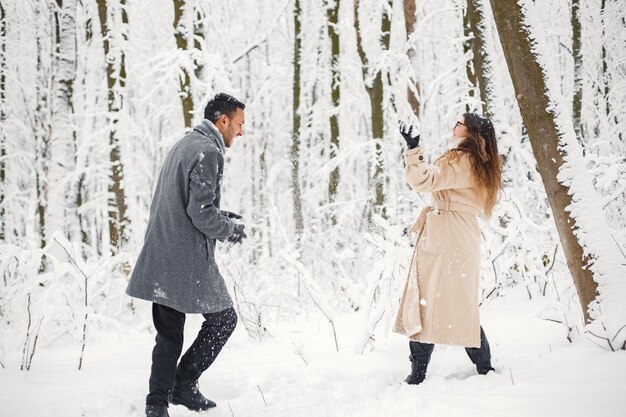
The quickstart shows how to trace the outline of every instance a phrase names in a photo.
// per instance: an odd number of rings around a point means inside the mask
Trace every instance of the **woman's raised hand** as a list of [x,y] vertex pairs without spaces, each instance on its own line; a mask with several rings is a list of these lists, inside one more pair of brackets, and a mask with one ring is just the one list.
[[406,142],[408,149],[413,149],[419,146],[420,135],[416,127],[412,125],[408,125],[401,121],[399,129],[402,136]]

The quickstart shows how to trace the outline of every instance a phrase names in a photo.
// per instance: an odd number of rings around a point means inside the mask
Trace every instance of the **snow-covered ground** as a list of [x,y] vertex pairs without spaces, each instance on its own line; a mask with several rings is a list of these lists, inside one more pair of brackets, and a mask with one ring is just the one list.
[[[482,307],[482,321],[491,344],[496,374],[478,376],[462,348],[438,347],[434,352],[427,379],[420,387],[401,384],[409,369],[407,341],[396,333],[378,339],[362,356],[355,345],[361,329],[358,316],[343,316],[337,324],[340,352],[336,352],[330,326],[323,318],[272,326],[269,336],[260,341],[250,339],[241,324],[212,368],[200,380],[201,391],[218,403],[218,408],[202,413],[195,413],[178,406],[169,407],[171,417],[212,416],[270,416],[274,417],[345,416],[377,417],[386,416],[479,416],[484,417],[523,416],[626,416],[626,351],[612,353],[601,349],[583,337],[575,337],[571,345],[566,339],[567,331],[563,325],[537,318],[542,303],[509,296]],[[22,372],[17,368],[20,352],[9,352],[6,356],[9,368],[0,370],[0,416],[21,417],[135,417],[143,414],[153,335],[146,331],[131,336],[100,338],[87,345],[83,371],[76,371],[79,346],[54,347],[36,352],[31,372]],[[191,316],[187,324],[186,342],[190,342],[199,327],[199,317]]]

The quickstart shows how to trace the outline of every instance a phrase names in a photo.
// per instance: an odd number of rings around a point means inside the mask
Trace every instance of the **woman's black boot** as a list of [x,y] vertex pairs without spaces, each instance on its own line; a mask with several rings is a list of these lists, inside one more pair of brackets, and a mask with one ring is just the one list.
[[475,364],[478,374],[483,375],[495,371],[491,363],[491,355],[489,343],[485,333],[481,325],[480,330],[480,341],[481,343],[479,348],[466,348],[466,351],[471,361]]
[[433,344],[410,341],[409,343],[411,352],[409,359],[411,362],[411,372],[407,377],[404,382],[411,385],[417,385],[423,382],[426,376],[427,369],[434,346]]

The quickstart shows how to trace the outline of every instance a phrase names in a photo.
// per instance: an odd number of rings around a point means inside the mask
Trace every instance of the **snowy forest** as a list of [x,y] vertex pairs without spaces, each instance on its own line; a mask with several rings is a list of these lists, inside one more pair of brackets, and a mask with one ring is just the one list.
[[[219,406],[209,416],[411,415],[422,406],[425,415],[589,415],[617,416],[626,405],[626,138],[626,2],[615,0],[0,0],[0,388],[0,414],[20,416],[142,416],[153,331],[149,303],[127,297],[125,290],[144,239],[152,196],[164,158],[171,146],[202,120],[205,103],[219,91],[230,94],[246,103],[244,133],[226,153],[221,208],[241,213],[249,235],[242,245],[218,244],[216,258],[240,317],[236,334],[203,384],[215,386]],[[490,218],[482,217],[480,304],[492,341],[497,374],[475,382],[461,350],[444,349],[431,372],[440,377],[422,388],[430,400],[399,384],[408,366],[406,340],[392,331],[414,244],[402,231],[413,223],[429,196],[411,191],[404,178],[404,142],[397,128],[402,120],[418,127],[428,161],[445,152],[456,118],[466,112],[481,113],[493,121],[503,162],[504,190]],[[558,390],[538,401],[537,410],[520,404],[548,387]],[[293,367],[308,373],[308,383],[282,373]],[[502,385],[491,409],[478,401]],[[580,404],[589,391],[604,395],[587,408]],[[31,404],[16,401],[20,391],[41,398]],[[123,378],[106,366],[113,355],[112,369],[130,369]],[[544,379],[544,368],[560,376],[558,380]],[[169,410],[173,416],[192,416],[178,409]],[[521,317],[506,317],[514,306]],[[523,370],[531,362],[535,373]],[[555,351],[559,359],[544,358]]]

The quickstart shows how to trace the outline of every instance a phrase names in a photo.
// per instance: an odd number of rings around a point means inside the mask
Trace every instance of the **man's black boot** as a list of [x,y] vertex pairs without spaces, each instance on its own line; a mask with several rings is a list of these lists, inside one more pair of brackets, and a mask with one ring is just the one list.
[[160,405],[148,404],[150,405],[146,405],[145,411],[146,413],[146,417],[169,417],[168,408],[167,410],[167,405]]
[[417,385],[423,382],[426,376],[428,362],[420,361],[416,355],[410,354],[409,359],[411,362],[411,373],[407,377],[404,382],[411,385]]
[[182,405],[193,411],[202,411],[207,410],[216,406],[216,403],[204,397],[200,392],[198,386],[198,381],[184,382],[180,382],[176,381],[172,394],[170,403],[177,405]]

